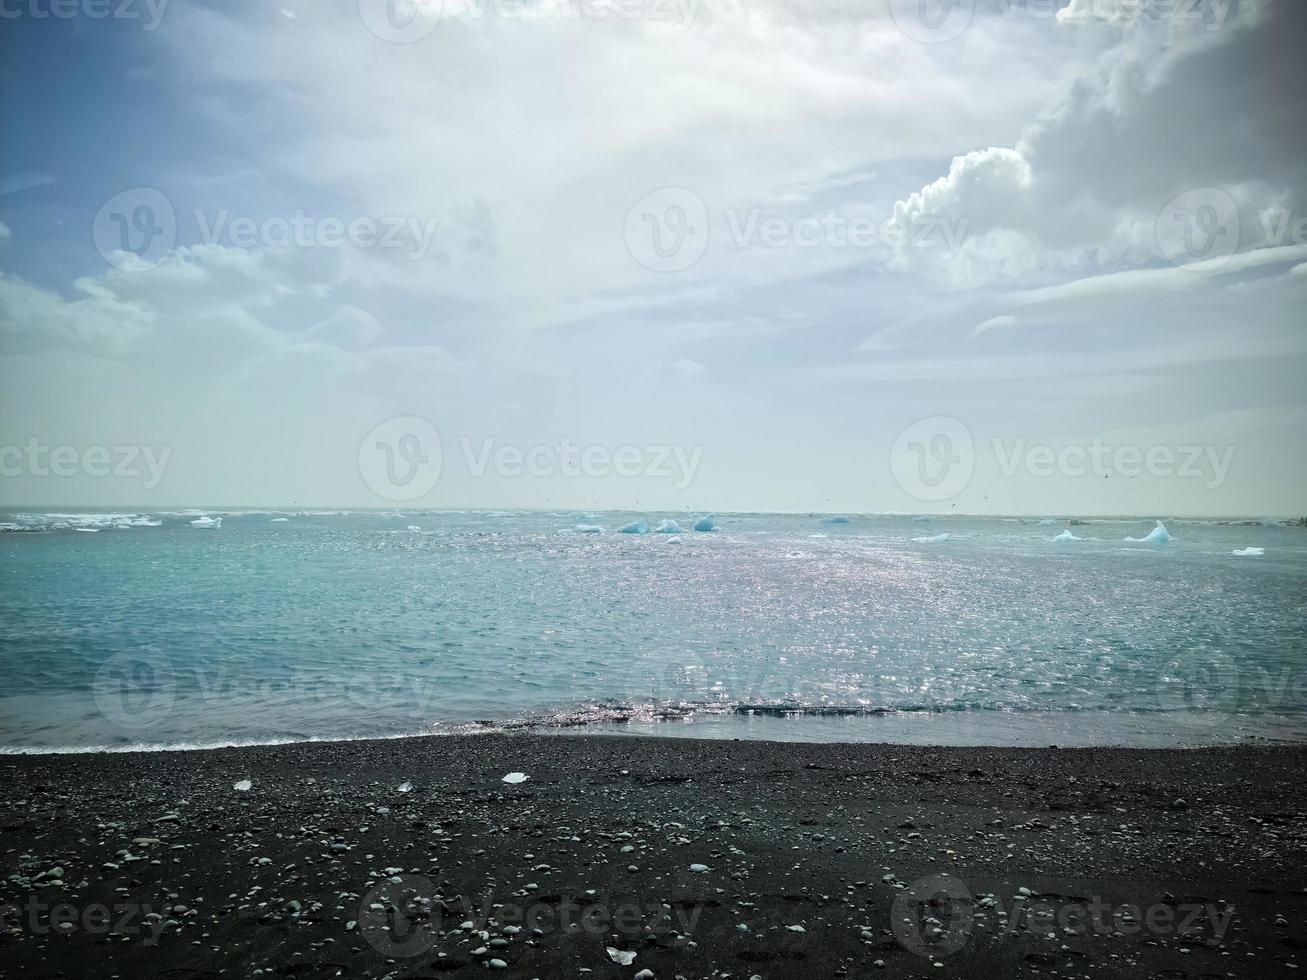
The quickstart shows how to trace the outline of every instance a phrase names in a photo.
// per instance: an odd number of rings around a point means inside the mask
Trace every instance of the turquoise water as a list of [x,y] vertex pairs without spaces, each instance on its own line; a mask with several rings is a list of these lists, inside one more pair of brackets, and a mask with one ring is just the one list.
[[[613,532],[636,517],[693,524],[687,515],[540,513],[213,513],[221,527],[196,527],[197,513],[0,515],[0,732],[0,747],[41,748],[204,745],[510,728],[735,737],[973,744],[1207,744],[1259,738],[1302,740],[1307,734],[1307,528],[1168,520],[1169,544],[1128,543],[1153,529],[1154,520],[1096,521],[1070,528],[1082,541],[1054,542],[1066,524],[1013,519],[854,517],[842,524],[818,516],[718,515],[718,532],[632,535]],[[605,534],[577,533],[577,524],[601,525]],[[1261,557],[1231,553],[1263,547]]]

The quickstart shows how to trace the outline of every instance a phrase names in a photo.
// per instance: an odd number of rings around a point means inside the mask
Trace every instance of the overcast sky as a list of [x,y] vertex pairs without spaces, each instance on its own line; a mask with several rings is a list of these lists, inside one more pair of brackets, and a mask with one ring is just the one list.
[[957,0],[448,0],[411,7],[382,0],[151,0],[78,0],[59,18],[46,0],[8,0],[0,28],[0,506],[365,506],[1299,515],[1307,485],[1307,118],[1307,3],[1146,0]]

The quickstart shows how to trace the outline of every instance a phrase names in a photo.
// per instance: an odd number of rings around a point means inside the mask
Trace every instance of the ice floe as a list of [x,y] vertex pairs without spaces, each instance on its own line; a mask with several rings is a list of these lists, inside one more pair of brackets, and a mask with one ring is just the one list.
[[209,528],[213,529],[220,528],[222,523],[222,517],[217,518],[205,516],[206,517],[199,517],[189,522],[191,526],[199,528]]
[[1070,542],[1084,540],[1081,537],[1076,535],[1068,529],[1064,529],[1060,534],[1053,538],[1053,541],[1058,542]]
[[641,535],[649,533],[649,523],[642,518],[625,525],[618,529],[620,533]]
[[1237,549],[1232,551],[1233,556],[1256,557],[1264,556],[1265,552],[1264,547],[1248,547],[1243,549]]
[[682,534],[687,532],[674,520],[669,519],[660,521],[654,533],[667,534]]
[[698,532],[713,532],[719,529],[714,519],[713,515],[709,514],[700,518],[694,525],[694,530]]

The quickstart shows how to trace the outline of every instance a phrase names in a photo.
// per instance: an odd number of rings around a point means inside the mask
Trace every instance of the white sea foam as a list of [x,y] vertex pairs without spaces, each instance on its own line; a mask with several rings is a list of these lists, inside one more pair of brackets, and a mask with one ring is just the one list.
[[1232,554],[1236,556],[1255,557],[1259,557],[1264,556],[1266,550],[1262,547],[1253,547],[1233,550]]
[[951,536],[947,531],[939,534],[931,536],[914,537],[913,541],[920,543],[941,543],[949,540]]

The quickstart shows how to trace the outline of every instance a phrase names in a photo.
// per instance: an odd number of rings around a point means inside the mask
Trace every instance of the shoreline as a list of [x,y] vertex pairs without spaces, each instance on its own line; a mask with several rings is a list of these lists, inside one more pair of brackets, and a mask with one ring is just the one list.
[[[0,976],[336,976],[387,977],[475,976],[485,969],[510,977],[710,977],[903,976],[1296,976],[1307,947],[1307,747],[1296,745],[1177,748],[1000,748],[518,733],[433,736],[146,752],[0,756],[2,850]],[[529,776],[518,785],[501,781],[511,771]]]

